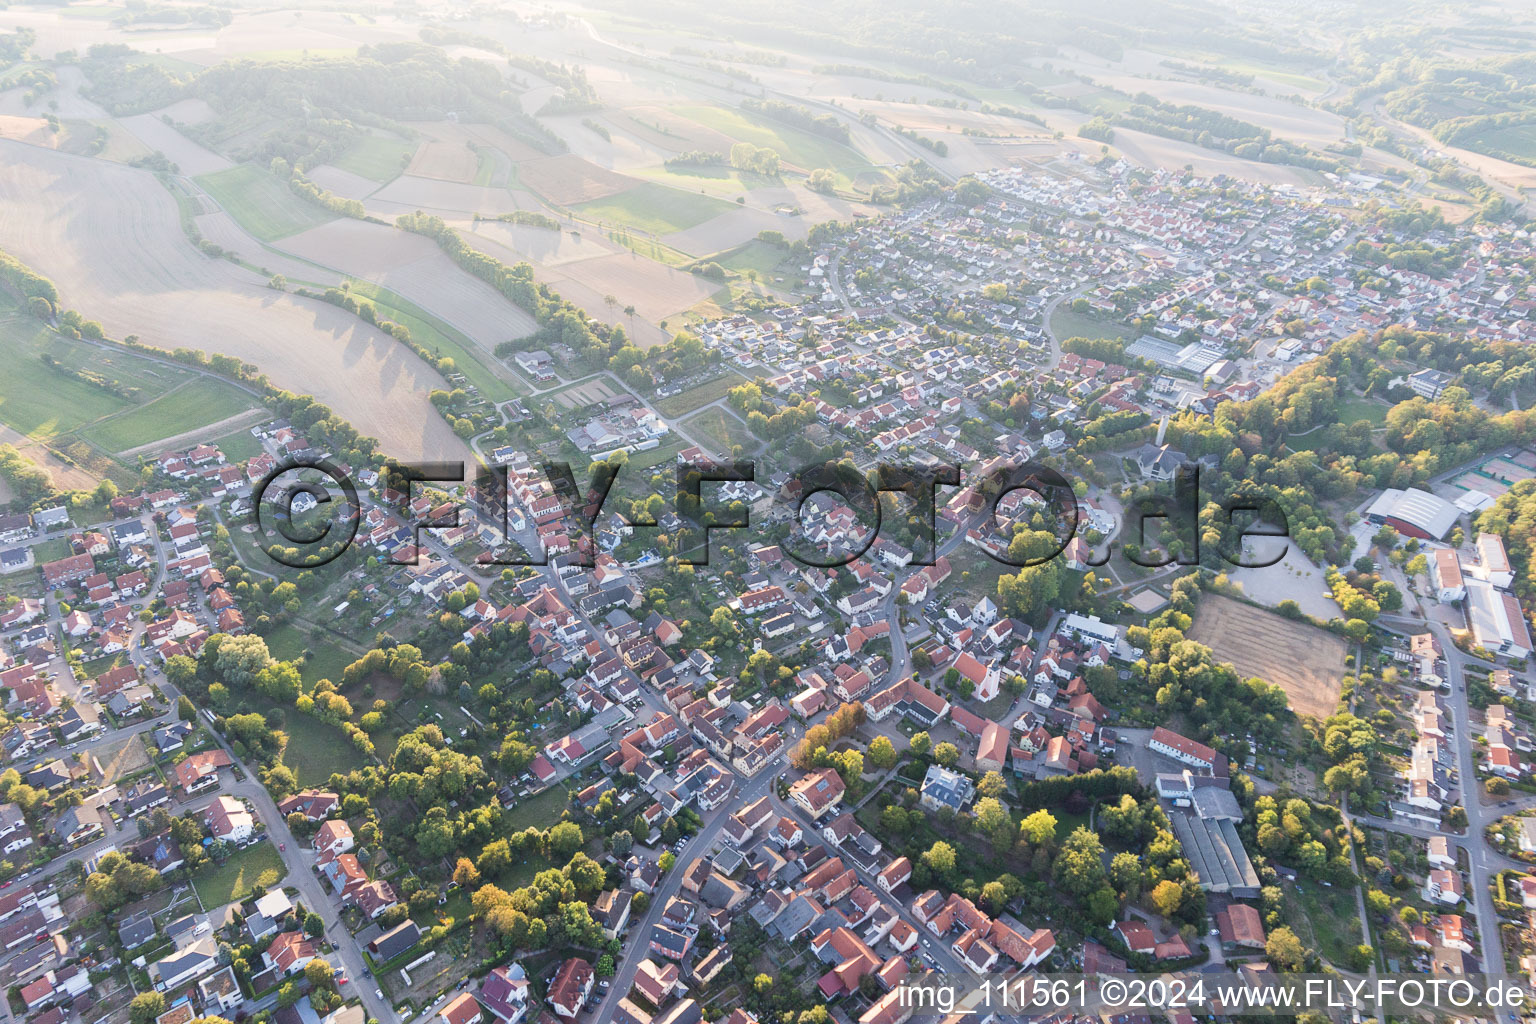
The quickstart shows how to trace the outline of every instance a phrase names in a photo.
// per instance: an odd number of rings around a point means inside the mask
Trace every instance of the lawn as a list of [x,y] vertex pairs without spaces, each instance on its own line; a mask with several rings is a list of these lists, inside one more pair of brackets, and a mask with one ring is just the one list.
[[279,852],[271,841],[264,841],[236,852],[219,865],[209,865],[194,876],[192,883],[203,905],[209,910],[246,898],[257,884],[269,889],[285,877],[286,871]]
[[401,175],[416,145],[390,136],[370,135],[357,143],[339,157],[332,161],[333,166],[381,183],[386,183]]
[[674,395],[658,399],[653,405],[663,417],[675,417],[683,415],[725,397],[729,390],[748,382],[747,378],[735,372],[726,372],[720,376]]
[[255,406],[255,398],[223,381],[205,377],[193,381],[146,404],[95,424],[83,432],[86,439],[111,452],[119,452],[185,433],[221,421]]
[[284,731],[288,734],[288,742],[282,760],[294,773],[301,787],[323,784],[335,773],[347,773],[366,764],[363,754],[337,729],[312,716],[289,710]]
[[286,661],[297,660],[307,649],[310,653],[303,666],[301,673],[305,686],[310,689],[321,679],[329,679],[340,685],[343,670],[356,659],[352,654],[332,643],[323,636],[318,636],[290,622],[277,627],[265,639],[273,658]]
[[798,129],[765,116],[744,110],[719,106],[684,106],[674,109],[677,113],[738,140],[773,149],[785,163],[808,172],[817,168],[829,168],[850,179],[875,170],[868,160],[850,147],[828,138]]
[[295,234],[335,219],[326,210],[295,195],[278,178],[253,165],[244,164],[225,170],[193,179],[247,231],[259,240],[269,242]]
[[519,800],[506,816],[511,823],[511,830],[516,831],[529,827],[547,829],[560,821],[562,813],[568,806],[568,792],[562,785],[554,785],[535,795]]
[[739,445],[748,450],[757,446],[757,440],[740,420],[719,406],[713,406],[684,421],[681,425],[695,436],[713,442],[712,447],[723,453],[729,454],[734,446]]
[[1338,403],[1338,421],[1347,425],[1360,420],[1366,420],[1374,426],[1384,425],[1390,407],[1373,399],[1346,394]]
[[1073,337],[1081,337],[1091,339],[1116,339],[1124,341],[1129,339],[1131,332],[1129,327],[1095,314],[1080,314],[1071,310],[1069,304],[1064,302],[1052,314],[1050,324],[1052,331],[1060,341]]
[[456,367],[479,391],[482,397],[497,403],[505,402],[524,393],[493,372],[487,362],[491,358],[470,338],[394,292],[370,281],[350,281],[349,290],[354,294],[368,298],[374,305],[379,316],[402,324],[410,330],[413,341],[429,350],[452,358]]
[[618,194],[578,205],[574,209],[589,220],[621,224],[656,234],[666,234],[687,229],[732,209],[734,205],[702,194],[686,192],[650,182],[646,182]]
[[240,429],[213,439],[208,442],[220,448],[230,463],[242,462],[261,454],[264,450],[258,440],[250,433],[249,429]]

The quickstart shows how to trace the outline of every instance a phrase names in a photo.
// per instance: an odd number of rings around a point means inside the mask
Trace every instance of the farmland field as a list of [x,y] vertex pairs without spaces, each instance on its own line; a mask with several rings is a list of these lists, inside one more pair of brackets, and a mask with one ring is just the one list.
[[[58,284],[71,306],[100,321],[110,337],[135,334],[163,348],[185,347],[224,353],[255,364],[280,388],[314,395],[362,433],[380,439],[383,450],[399,457],[464,458],[468,449],[432,407],[427,397],[443,378],[402,345],[341,309],[271,290],[258,275],[197,252],[183,236],[173,196],[148,172],[0,140],[0,222],[7,225],[7,250]],[[104,249],[116,253],[113,260],[98,259]],[[45,192],[53,197],[52,205],[36,201]],[[46,418],[61,420],[61,411],[54,407]]]
[[222,381],[203,377],[181,386],[153,401],[95,424],[83,432],[86,439],[111,452],[121,452],[165,438],[171,438],[223,420],[256,406],[253,397]]
[[570,206],[613,195],[624,191],[636,183],[636,179],[610,171],[570,154],[542,157],[525,161],[517,166],[518,181],[548,201],[561,206]]
[[[362,285],[358,290],[402,315],[398,319],[411,329],[414,340],[452,357],[474,379],[467,361],[490,362],[497,343],[533,332],[534,318],[486,283],[459,268],[431,239],[386,226],[352,219],[341,219],[282,241],[279,248],[298,257],[371,282],[388,291],[373,295]],[[496,380],[485,372],[475,383],[491,396]]]
[[385,183],[400,175],[413,148],[411,144],[391,136],[373,135],[361,140],[331,162],[336,167],[379,183]]
[[220,865],[209,865],[193,876],[192,884],[204,906],[210,910],[247,897],[257,884],[271,889],[287,874],[279,852],[271,841],[262,841],[234,853]]
[[242,165],[226,170],[194,179],[243,227],[258,240],[271,241],[303,231],[334,219],[326,210],[297,196],[272,175],[251,165]]
[[732,205],[721,200],[696,193],[685,192],[648,182],[613,196],[579,205],[574,208],[585,218],[606,223],[617,223],[658,234],[667,234],[692,227],[732,209]]
[[6,371],[0,378],[0,421],[22,434],[45,438],[74,430],[96,419],[129,408],[130,402],[72,377],[45,364],[40,357],[58,336],[29,316],[13,314],[0,321],[0,358],[4,359]]
[[1245,677],[1258,677],[1285,690],[1290,706],[1297,714],[1325,718],[1334,713],[1338,702],[1347,646],[1345,641],[1319,628],[1216,594],[1204,595],[1188,637],[1210,647],[1217,662],[1229,662]]
[[363,281],[351,281],[350,286],[353,293],[364,296],[373,302],[379,315],[404,325],[410,330],[413,340],[435,354],[452,358],[456,367],[479,391],[487,400],[499,403],[517,396],[521,391],[490,368],[495,358],[469,338],[404,298],[378,285]]
[[849,180],[874,169],[870,162],[855,150],[832,139],[810,133],[752,112],[720,106],[685,106],[676,108],[676,112],[736,140],[773,149],[789,167],[807,172],[817,168],[830,168]]

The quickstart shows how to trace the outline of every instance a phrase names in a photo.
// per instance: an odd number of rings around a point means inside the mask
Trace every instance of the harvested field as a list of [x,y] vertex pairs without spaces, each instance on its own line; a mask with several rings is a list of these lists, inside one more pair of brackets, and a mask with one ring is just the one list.
[[1128,128],[1116,127],[1111,149],[1120,151],[1128,161],[1145,167],[1175,170],[1191,164],[1195,174],[1209,177],[1224,174],[1264,184],[1309,187],[1317,180],[1312,173],[1301,168],[1247,160],[1222,152]]
[[[108,120],[66,122],[66,135],[59,148],[80,155],[93,155],[99,159],[124,163],[150,155],[150,150],[116,121]],[[93,153],[96,143],[96,134],[98,130],[105,132],[106,142],[100,150]]]
[[508,253],[496,252],[499,258],[513,261],[526,260],[537,265],[549,267],[607,255],[620,251],[618,247],[604,239],[600,231],[589,229],[582,231],[559,231],[535,226],[491,221],[481,221],[472,225],[467,235],[485,239],[508,251]]
[[[535,267],[536,279],[549,284],[588,313],[609,323],[622,324],[639,347],[649,349],[670,339],[657,325],[661,319],[682,312],[711,295],[720,287],[719,283],[663,265],[627,251],[595,259],[566,264],[552,268]],[[633,304],[639,319],[632,324],[622,310],[624,304]],[[621,297],[620,307],[610,307],[604,300],[609,295]]]
[[425,141],[418,147],[406,172],[421,177],[452,182],[467,183],[473,182],[477,165],[476,155],[463,142]]
[[214,173],[236,166],[230,160],[199,145],[151,114],[143,114],[117,119],[120,125],[152,151],[160,151],[175,164],[180,175],[195,176]]
[[343,198],[362,200],[371,195],[379,189],[379,182],[344,168],[331,165],[322,165],[312,169],[307,176],[317,185]]
[[464,133],[466,141],[472,140],[496,150],[505,156],[511,162],[519,162],[537,158],[543,155],[539,150],[498,127],[482,124],[450,126]]
[[[147,172],[0,140],[0,216],[7,249],[58,284],[66,303],[101,321],[110,336],[136,335],[163,348],[187,347],[222,352],[258,365],[278,387],[314,395],[363,433],[380,439],[383,450],[400,457],[465,458],[469,451],[428,402],[429,391],[445,386],[441,377],[405,347],[334,306],[273,291],[258,277],[227,262],[202,256],[181,235],[174,198]],[[103,262],[104,249],[117,257]]]
[[685,229],[663,236],[662,242],[695,256],[704,256],[734,247],[755,238],[760,231],[771,229],[780,231],[791,240],[802,240],[808,235],[808,227],[803,218],[750,207],[736,207],[708,220]]
[[548,119],[546,123],[569,147],[572,153],[597,165],[621,172],[631,172],[658,165],[675,154],[675,150],[655,144],[648,140],[657,133],[646,130],[644,137],[628,129],[635,124],[631,119],[606,113],[591,117],[603,124],[611,136],[605,139],[583,123],[587,118],[574,116]]
[[607,170],[577,156],[566,154],[523,161],[517,168],[521,183],[550,202],[562,206],[571,206],[615,195],[637,185],[636,179]]
[[[13,446],[30,461],[49,472],[56,487],[63,489],[91,490],[100,482],[101,478],[76,465],[64,461],[40,442],[26,436],[6,425],[0,424],[0,444],[8,444]],[[9,485],[0,479],[0,483],[9,493]]]
[[1339,699],[1347,642],[1319,628],[1216,594],[1203,595],[1188,637],[1210,647],[1217,662],[1230,662],[1245,677],[1255,676],[1284,689],[1295,713],[1324,718],[1334,713]]
[[516,195],[506,190],[456,182],[441,181],[409,175],[402,175],[368,197],[366,205],[370,211],[388,217],[419,210],[447,217],[495,216],[521,209],[536,208],[538,204],[530,199],[520,201]]
[[12,139],[31,145],[57,149],[62,133],[53,131],[44,118],[4,114],[0,114],[0,138]]
[[168,117],[180,124],[194,125],[203,123],[214,119],[216,115],[213,109],[206,101],[196,98],[191,98],[174,103],[152,112],[152,116],[158,119]]
[[318,285],[334,286],[340,283],[342,275],[282,254],[262,244],[236,222],[231,215],[221,210],[194,217],[194,224],[202,237],[232,253],[249,265],[259,268],[266,275],[281,274],[291,283],[307,282]]
[[489,285],[458,268],[430,239],[394,228],[345,218],[284,240],[280,248],[299,257],[387,287],[466,334],[490,354],[501,341],[530,334],[537,327],[530,314],[511,303]]

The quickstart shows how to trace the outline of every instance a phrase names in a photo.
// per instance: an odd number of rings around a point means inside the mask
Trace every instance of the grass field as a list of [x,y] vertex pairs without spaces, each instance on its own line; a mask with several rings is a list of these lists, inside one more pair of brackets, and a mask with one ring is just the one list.
[[224,382],[209,378],[201,378],[190,382],[146,404],[95,424],[82,433],[86,439],[110,452],[120,452],[164,438],[173,437],[228,418],[253,407],[256,403],[251,396]]
[[0,375],[0,421],[21,433],[40,438],[47,438],[71,431],[100,418],[127,409],[130,404],[127,400],[72,377],[44,363],[40,357],[62,339],[32,318],[16,315],[0,320],[0,357],[7,371]]
[[290,622],[277,627],[265,638],[270,652],[275,658],[286,661],[298,659],[306,650],[310,652],[300,673],[307,689],[312,689],[320,679],[329,679],[340,684],[343,670],[356,659],[352,654],[330,642],[322,635],[316,635]]
[[750,451],[758,444],[757,440],[740,420],[719,406],[713,406],[682,422],[682,426],[695,436],[714,443],[712,447],[724,454],[729,454],[736,444]]
[[732,197],[762,187],[775,187],[781,184],[780,179],[740,170],[724,165],[711,165],[670,168],[661,166],[638,169],[634,173],[649,180],[689,192],[703,191],[712,194]]
[[263,449],[259,441],[249,433],[249,429],[241,429],[217,438],[209,439],[209,443],[219,447],[229,462],[233,463],[245,461],[262,453]]
[[192,883],[203,905],[209,910],[246,898],[257,884],[269,889],[281,881],[286,873],[280,854],[271,841],[265,841],[238,851],[219,865],[211,865],[197,873],[193,878]]
[[574,209],[587,219],[610,223],[617,223],[657,234],[666,234],[692,227],[732,209],[732,204],[697,193],[686,192],[647,182],[618,194],[578,205]]
[[1505,154],[1523,161],[1536,160],[1536,124],[1517,124],[1500,127],[1490,127],[1479,132],[1465,144],[1466,148],[1481,152],[1496,154]]
[[362,753],[337,729],[312,716],[290,711],[287,716],[285,730],[289,736],[282,760],[294,773],[301,787],[322,784],[334,773],[346,773],[366,763]]
[[1126,326],[1094,314],[1080,314],[1071,310],[1068,303],[1063,302],[1052,314],[1050,321],[1051,330],[1059,340],[1075,337],[1098,339],[1114,338],[1124,341],[1130,338],[1130,329]]
[[756,271],[765,278],[769,276],[787,259],[788,253],[784,248],[754,239],[722,255],[717,255],[714,259],[727,269],[739,272]]
[[380,317],[400,323],[410,330],[413,341],[436,353],[452,358],[456,367],[480,392],[487,400],[500,403],[522,395],[521,391],[492,371],[487,362],[490,358],[473,340],[398,294],[371,282],[352,280],[349,291],[367,298],[374,304]]
[[274,176],[252,165],[242,165],[193,179],[211,196],[248,232],[261,241],[272,241],[298,233],[334,219],[328,212],[294,194]]
[[1347,964],[1354,949],[1363,940],[1354,887],[1336,885],[1325,889],[1316,881],[1308,879],[1302,886],[1286,883],[1283,888],[1285,896],[1284,917],[1307,949],[1315,949],[1332,964]]
[[1351,395],[1347,395],[1338,402],[1338,418],[1341,423],[1347,424],[1362,420],[1366,420],[1374,426],[1384,425],[1390,407],[1372,399]]
[[748,382],[747,378],[735,372],[728,372],[718,377],[676,394],[655,400],[654,407],[665,417],[681,416],[724,397],[732,389]]
[[817,168],[828,168],[835,171],[848,182],[860,175],[875,170],[869,161],[850,147],[830,139],[804,131],[752,112],[719,106],[685,106],[676,108],[675,112],[737,140],[749,142],[778,152],[782,161],[807,172]]
[[377,182],[386,183],[402,174],[409,155],[415,151],[415,144],[391,137],[372,135],[362,140],[332,162],[334,166]]
[[1210,647],[1217,662],[1230,662],[1244,678],[1255,676],[1284,689],[1294,712],[1323,719],[1333,714],[1338,703],[1347,645],[1344,640],[1318,628],[1215,593],[1203,596],[1188,637]]

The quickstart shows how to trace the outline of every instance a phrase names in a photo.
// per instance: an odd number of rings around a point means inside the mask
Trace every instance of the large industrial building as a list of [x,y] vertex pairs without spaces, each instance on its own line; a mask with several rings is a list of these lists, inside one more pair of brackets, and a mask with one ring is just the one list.
[[1455,524],[1460,514],[1456,506],[1427,491],[1414,488],[1405,490],[1390,488],[1383,491],[1367,509],[1364,515],[1367,521],[1376,525],[1390,525],[1402,535],[1423,540],[1443,540]]

